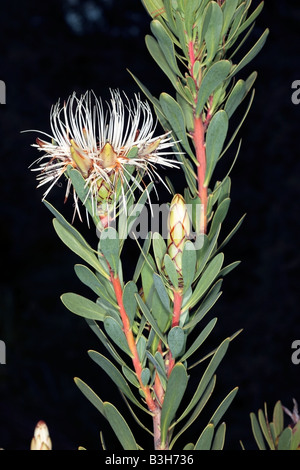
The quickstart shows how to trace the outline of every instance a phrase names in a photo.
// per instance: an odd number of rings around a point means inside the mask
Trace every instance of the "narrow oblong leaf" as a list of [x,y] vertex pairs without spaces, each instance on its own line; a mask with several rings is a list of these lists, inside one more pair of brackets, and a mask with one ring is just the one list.
[[168,120],[173,131],[176,136],[185,150],[191,158],[194,158],[194,155],[191,149],[187,138],[186,131],[186,127],[184,114],[181,108],[175,99],[165,92],[160,95],[160,103],[165,116],[167,120]]
[[212,423],[208,424],[199,437],[195,445],[194,450],[210,450],[211,448],[212,443],[214,434],[214,426]]
[[199,90],[196,108],[196,116],[199,117],[202,111],[205,104],[209,98],[213,93],[218,86],[226,79],[230,72],[231,67],[231,63],[227,60],[220,60],[212,65],[208,70],[203,79]]
[[169,310],[170,308],[170,299],[168,293],[164,284],[161,278],[158,274],[154,273],[153,275],[153,279],[156,290],[160,299],[160,300],[166,309]]
[[146,35],[145,39],[146,45],[150,54],[162,70],[170,80],[174,87],[176,88],[177,84],[177,77],[168,63],[158,43],[152,36],[148,35]]
[[219,346],[213,356],[206,369],[192,398],[189,404],[185,410],[181,415],[180,420],[184,418],[197,404],[201,398],[211,379],[215,373],[220,363],[224,357],[227,351],[230,342],[230,338],[226,338]]
[[104,320],[104,327],[106,331],[106,332],[113,341],[119,347],[131,357],[132,357],[132,354],[130,350],[127,342],[126,337],[121,326],[119,322],[117,322],[114,318],[110,316],[106,316]]
[[234,399],[238,391],[238,387],[235,387],[224,399],[218,407],[209,421],[209,422],[214,424],[215,428],[217,426]]
[[112,227],[108,227],[101,232],[99,246],[100,246],[100,250],[105,258],[108,262],[110,266],[114,273],[118,273],[119,259],[119,250],[120,248],[118,232]]
[[149,413],[140,403],[134,395],[128,384],[121,373],[114,365],[111,361],[109,361],[106,357],[95,351],[91,350],[88,353],[92,360],[102,368],[116,385],[125,396],[129,399],[137,406],[148,413]]
[[286,427],[283,431],[279,437],[278,442],[278,449],[279,451],[284,450],[290,450],[292,438],[292,430],[290,427]]
[[227,114],[224,110],[219,110],[213,117],[208,127],[206,139],[206,150],[207,166],[204,184],[206,186],[208,186],[213,172],[220,155],[222,151],[225,140],[227,135],[229,122]]
[[84,382],[79,378],[75,377],[74,380],[75,383],[80,390],[85,396],[98,410],[104,417],[104,409],[103,402],[93,390]]
[[224,423],[222,423],[219,427],[215,433],[215,434],[212,445],[211,450],[223,450],[224,446],[226,429],[226,424]]
[[161,413],[161,438],[163,445],[166,441],[167,433],[170,425],[175,416],[184,394],[187,386],[188,378],[185,367],[181,363],[177,363],[173,368],[168,380],[167,387]]
[[101,281],[88,267],[83,265],[78,264],[74,266],[74,268],[76,274],[83,284],[87,286],[97,295],[111,304],[112,306],[117,308],[117,305],[115,301],[111,296],[111,293],[107,291],[106,287],[107,287],[107,280],[102,278],[101,277]]
[[125,284],[123,291],[123,295],[122,297],[125,310],[130,321],[130,325],[132,325],[135,317],[137,307],[137,303],[135,295],[138,291],[136,284],[132,281],[129,281],[129,282]]
[[158,326],[157,323],[153,317],[147,306],[138,294],[136,294],[136,298],[139,306],[143,314],[155,332],[167,347],[167,343],[165,338],[162,332]]
[[61,295],[61,299],[63,303],[71,312],[88,319],[103,321],[105,317],[106,313],[102,307],[96,303],[80,295],[73,293],[66,293]]
[[217,2],[213,1],[209,4],[211,9],[210,19],[205,35],[205,40],[207,51],[207,61],[212,61],[219,47],[221,39],[221,35],[223,24],[223,13],[221,8]]
[[57,219],[53,219],[53,225],[58,236],[70,249],[84,260],[100,273],[107,279],[109,279],[109,277],[99,262],[95,254],[93,249],[88,245],[80,234],[75,229],[71,230],[63,223]]
[[167,276],[176,290],[178,287],[178,273],[176,269],[175,264],[172,260],[168,253],[164,257],[164,266]]
[[184,289],[184,293],[190,287],[193,281],[195,276],[197,257],[195,248],[193,243],[187,240],[184,245],[182,256],[182,273]]
[[205,270],[202,274],[195,288],[191,297],[186,306],[186,307],[190,308],[197,304],[202,297],[214,282],[218,276],[224,261],[224,253],[219,253],[211,260]]
[[266,29],[259,39],[251,49],[244,57],[239,63],[239,64],[234,67],[232,72],[231,73],[231,77],[232,77],[254,59],[256,55],[260,52],[263,47],[265,43],[269,33],[269,29]]
[[184,331],[181,327],[177,326],[172,328],[171,329],[168,334],[168,343],[171,353],[174,358],[178,357],[182,351],[185,343],[185,335]]
[[276,438],[281,434],[284,428],[284,415],[282,406],[281,401],[277,401],[274,408],[273,413],[273,419],[275,435]]
[[181,77],[182,77],[181,71],[178,67],[176,58],[175,53],[174,44],[171,38],[162,24],[159,20],[153,20],[150,25],[152,32],[156,38],[163,53],[167,62],[172,69],[174,73]]
[[138,446],[135,440],[131,430],[123,417],[120,413],[115,406],[108,402],[103,403],[105,417],[106,417],[120,442],[124,450],[138,450]]
[[224,109],[225,110],[227,114],[229,119],[233,114],[244,98],[246,91],[246,85],[244,80],[240,79],[241,80],[238,80],[231,92],[226,102]]
[[262,432],[258,421],[256,415],[252,412],[251,411],[250,416],[251,426],[254,438],[259,449],[260,450],[266,450],[266,447]]
[[181,358],[182,363],[183,362],[189,358],[194,352],[196,352],[207,338],[213,329],[216,324],[217,320],[217,318],[213,318],[208,324],[200,333],[196,339],[185,353]]

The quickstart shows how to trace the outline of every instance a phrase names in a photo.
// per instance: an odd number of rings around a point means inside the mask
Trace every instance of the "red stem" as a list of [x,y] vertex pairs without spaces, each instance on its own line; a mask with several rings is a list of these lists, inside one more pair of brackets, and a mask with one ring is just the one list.
[[135,341],[130,325],[130,322],[123,303],[123,293],[122,288],[119,277],[115,275],[109,267],[111,281],[115,292],[116,298],[119,308],[121,318],[123,325],[123,330],[125,334],[129,348],[132,354],[132,360],[134,368],[142,390],[144,393],[146,402],[148,407],[151,412],[156,412],[157,406],[151,395],[149,387],[143,385],[141,377],[142,372],[142,368],[141,363],[139,358]]
[[198,163],[197,171],[198,183],[198,195],[200,199],[201,203],[200,226],[200,233],[206,233],[207,229],[207,186],[204,185],[206,169],[206,159],[205,136],[205,132],[202,117],[194,117],[194,128],[193,137],[195,146],[196,156]]

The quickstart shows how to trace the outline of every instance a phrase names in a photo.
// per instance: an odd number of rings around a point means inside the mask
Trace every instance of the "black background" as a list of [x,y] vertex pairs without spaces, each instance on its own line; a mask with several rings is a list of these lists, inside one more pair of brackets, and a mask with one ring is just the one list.
[[[157,96],[163,91],[173,92],[167,80],[152,60],[145,47],[144,36],[149,30],[149,18],[139,0],[46,1],[1,1],[0,28],[0,79],[5,81],[7,89],[6,104],[0,107],[1,229],[0,339],[6,342],[7,364],[0,366],[0,446],[13,450],[28,450],[36,422],[41,419],[47,421],[55,450],[76,450],[80,444],[90,449],[100,449],[99,430],[103,430],[108,449],[118,449],[119,445],[103,418],[85,399],[73,383],[73,377],[78,376],[91,385],[102,399],[111,401],[126,413],[119,394],[106,376],[87,356],[87,349],[102,350],[97,339],[83,320],[65,309],[59,298],[63,292],[72,291],[91,296],[77,280],[72,266],[80,260],[59,241],[53,229],[50,214],[41,202],[42,190],[37,190],[34,175],[27,168],[37,155],[30,145],[35,140],[36,133],[20,133],[27,128],[49,131],[49,109],[59,98],[66,99],[73,90],[81,93],[90,88],[106,99],[110,88],[120,88],[130,96],[139,91],[127,70],[131,70]],[[241,229],[225,250],[226,261],[242,260],[242,264],[224,280],[224,294],[211,313],[220,320],[208,348],[214,348],[219,341],[242,327],[244,331],[232,344],[218,372],[217,388],[203,416],[177,445],[196,440],[217,405],[233,387],[239,386],[239,393],[226,415],[227,430],[226,449],[240,450],[240,439],[248,449],[255,449],[248,415],[268,402],[270,414],[277,400],[292,409],[292,398],[300,400],[299,383],[300,367],[291,362],[291,342],[300,338],[299,311],[299,249],[299,130],[300,107],[291,102],[293,80],[300,79],[298,27],[300,12],[298,1],[267,0],[247,46],[252,45],[267,26],[271,31],[266,45],[260,54],[240,76],[245,76],[254,69],[259,72],[254,103],[240,134],[243,140],[240,156],[232,174],[232,205],[224,230],[224,235],[246,211],[247,217]],[[50,202],[70,219],[72,214],[72,204],[63,205],[64,188],[51,191]],[[135,246],[129,243],[123,262],[129,277],[136,255]],[[225,173],[233,157],[233,146],[218,171]],[[196,383],[203,370],[200,366],[192,371],[192,381]],[[178,192],[184,188],[182,179],[172,173]],[[76,227],[93,239],[92,233],[85,233],[84,225],[76,222]],[[141,435],[139,443],[147,448],[147,435]],[[235,119],[242,116],[242,108]]]

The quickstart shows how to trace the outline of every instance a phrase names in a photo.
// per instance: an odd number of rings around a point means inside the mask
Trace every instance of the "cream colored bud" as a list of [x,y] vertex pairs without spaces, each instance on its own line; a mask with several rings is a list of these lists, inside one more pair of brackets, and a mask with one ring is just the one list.
[[48,428],[45,422],[41,420],[37,424],[34,431],[34,436],[32,439],[31,443],[30,450],[52,450],[52,443],[49,434]]
[[176,194],[173,198],[170,207],[168,226],[169,229],[168,244],[167,252],[174,262],[177,270],[181,275],[182,259],[182,253],[185,241],[189,237],[190,229],[190,222],[188,212],[185,203],[184,198],[180,194]]

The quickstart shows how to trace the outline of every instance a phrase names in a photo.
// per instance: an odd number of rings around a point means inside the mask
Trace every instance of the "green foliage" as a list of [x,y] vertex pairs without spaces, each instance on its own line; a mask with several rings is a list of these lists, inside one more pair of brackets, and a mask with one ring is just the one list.
[[[62,302],[71,312],[84,317],[112,360],[96,351],[89,351],[89,356],[116,385],[125,401],[133,418],[143,430],[152,435],[149,424],[153,415],[161,417],[154,431],[160,432],[160,449],[171,449],[198,418],[210,399],[216,386],[216,373],[227,352],[229,345],[239,332],[223,340],[204,356],[202,351],[217,323],[217,318],[210,319],[204,324],[204,319],[220,297],[223,278],[238,265],[239,261],[226,264],[223,249],[241,225],[243,216],[224,239],[220,241],[223,225],[230,206],[231,181],[229,175],[240,149],[240,145],[226,175],[221,181],[213,181],[216,166],[235,139],[252,103],[253,91],[246,109],[235,131],[229,136],[231,118],[236,112],[253,87],[256,77],[255,71],[244,80],[234,78],[261,50],[268,34],[267,29],[239,62],[233,62],[240,47],[248,37],[264,2],[250,15],[251,0],[244,2],[233,0],[221,2],[206,0],[142,0],[152,19],[146,45],[155,62],[168,77],[174,89],[174,96],[164,92],[156,99],[137,77],[133,77],[151,103],[164,130],[172,133],[175,143],[176,157],[180,162],[187,186],[184,190],[185,202],[192,207],[191,220],[196,240],[201,242],[199,246],[191,240],[184,239],[180,271],[168,251],[168,246],[161,234],[149,232],[140,249],[131,281],[123,280],[124,241],[137,219],[153,187],[153,182],[143,191],[138,201],[138,212],[133,203],[133,193],[129,191],[127,206],[116,215],[114,227],[103,228],[94,210],[85,180],[77,170],[69,168],[68,173],[77,194],[98,231],[99,237],[97,248],[93,249],[76,229],[49,203],[44,202],[54,216],[53,225],[60,240],[89,266],[77,264],[74,271],[82,283],[90,288],[95,299],[91,300],[74,293],[62,294]],[[260,448],[265,448],[264,438],[270,447],[286,448],[298,446],[298,428],[293,435],[289,428],[283,429],[282,409],[277,404],[272,424],[259,410],[258,420],[253,413],[251,419],[255,438]],[[136,441],[126,420],[114,405],[101,399],[85,382],[76,377],[75,382],[79,389],[109,423],[124,450],[138,450],[142,448]],[[224,448],[226,428],[223,418],[238,391],[235,387],[215,409],[199,437],[183,446],[184,450],[220,450]],[[188,393],[190,371],[196,366],[200,369],[198,381]],[[203,230],[201,206],[205,206],[207,223]],[[136,415],[132,406],[143,412],[141,417]],[[128,158],[138,151],[134,146]],[[192,356],[196,362],[190,363]]]
[[293,415],[287,410],[288,414],[293,418],[291,422],[287,427],[284,422],[284,408],[279,400],[274,407],[273,412],[272,421],[269,421],[266,402],[264,406],[264,411],[259,408],[257,415],[253,411],[250,415],[251,424],[253,435],[259,450],[300,450],[300,422],[299,420],[297,404],[295,406],[296,411]]

